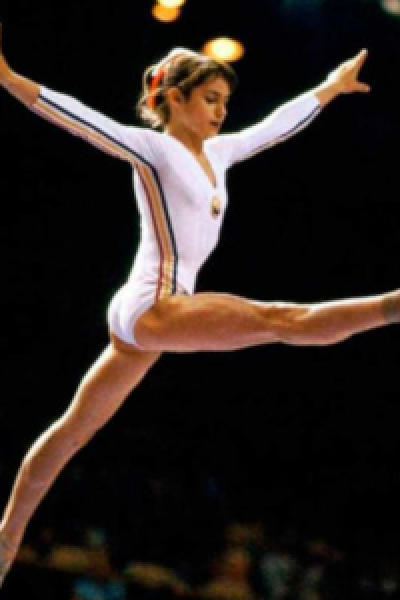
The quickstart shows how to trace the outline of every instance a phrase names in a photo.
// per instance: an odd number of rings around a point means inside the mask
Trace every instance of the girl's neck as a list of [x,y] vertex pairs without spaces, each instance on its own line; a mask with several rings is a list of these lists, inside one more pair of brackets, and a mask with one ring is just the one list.
[[185,128],[172,124],[168,124],[164,130],[165,133],[177,139],[193,153],[196,155],[201,155],[203,152],[203,142],[205,141],[193,132]]

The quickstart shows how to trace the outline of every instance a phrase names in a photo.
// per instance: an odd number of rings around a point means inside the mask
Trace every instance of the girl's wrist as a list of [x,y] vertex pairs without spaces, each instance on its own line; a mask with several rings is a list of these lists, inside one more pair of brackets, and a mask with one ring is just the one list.
[[324,106],[341,94],[342,90],[340,86],[337,81],[330,81],[328,78],[314,90],[314,92],[320,103]]

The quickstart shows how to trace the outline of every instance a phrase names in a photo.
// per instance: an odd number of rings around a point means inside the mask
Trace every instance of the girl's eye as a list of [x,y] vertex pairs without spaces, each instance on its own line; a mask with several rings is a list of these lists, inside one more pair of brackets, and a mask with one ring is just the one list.
[[[205,97],[206,102],[209,104],[214,104],[218,102],[218,99],[214,97]],[[227,110],[228,101],[225,101],[227,102],[224,102],[224,105],[226,112]]]

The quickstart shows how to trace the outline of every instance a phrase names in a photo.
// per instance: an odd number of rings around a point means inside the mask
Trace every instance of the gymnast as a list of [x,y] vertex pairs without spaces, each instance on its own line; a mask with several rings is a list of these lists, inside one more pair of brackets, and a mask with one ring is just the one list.
[[163,352],[228,351],[269,343],[283,343],[301,346],[334,344],[357,333],[400,321],[400,290],[374,296],[311,304],[256,301],[228,294],[194,292],[197,273],[217,244],[228,201],[224,175],[231,166],[294,135],[308,125],[328,103],[341,94],[369,91],[369,86],[359,80],[359,73],[368,55],[365,49],[332,71],[321,84],[280,107],[257,124],[234,134],[219,134],[227,113],[227,104],[236,84],[236,75],[229,65],[184,48],[176,48],[144,72],[138,112],[148,127],[124,126],[73,99],[23,77],[11,69],[3,55],[0,24],[0,85],[38,115],[80,137],[107,153],[130,163],[133,169],[134,187],[141,224],[141,238],[132,269],[126,283],[113,297],[108,312],[109,344],[83,378],[69,407],[34,443],[22,462],[0,525],[0,586],[16,555],[30,518],[63,467],[113,415]]

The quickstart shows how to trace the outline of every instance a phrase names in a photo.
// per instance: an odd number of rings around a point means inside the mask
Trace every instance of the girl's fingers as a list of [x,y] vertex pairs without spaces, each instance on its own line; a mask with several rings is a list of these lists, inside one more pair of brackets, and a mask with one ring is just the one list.
[[363,49],[352,59],[359,63],[363,63],[366,59],[368,52],[366,49]]
[[357,81],[360,71],[367,57],[368,53],[367,49],[362,49],[350,62],[350,67],[348,71],[347,77],[354,81],[357,85],[355,90],[365,92],[369,91],[369,86]]
[[358,91],[363,92],[369,92],[371,89],[369,85],[360,82],[358,85]]
[[357,72],[360,70],[364,63],[367,57],[367,50],[362,50],[353,58],[348,60],[346,63],[344,63],[351,72]]
[[357,92],[366,93],[370,92],[371,89],[369,85],[361,82],[355,81],[353,81],[350,85],[343,89],[344,93],[352,93]]
[[364,61],[365,61],[366,58],[368,54],[368,50],[364,48],[358,53],[357,58],[358,59]]
[[353,69],[357,71],[359,71],[363,65],[367,57],[368,53],[366,49],[364,49],[355,57],[354,61],[354,65]]

